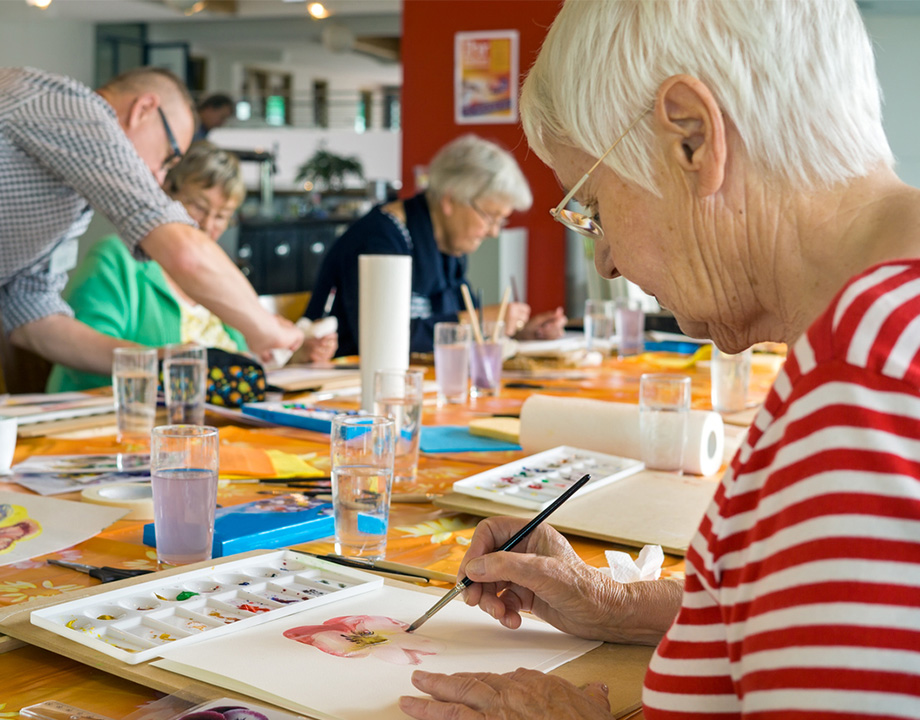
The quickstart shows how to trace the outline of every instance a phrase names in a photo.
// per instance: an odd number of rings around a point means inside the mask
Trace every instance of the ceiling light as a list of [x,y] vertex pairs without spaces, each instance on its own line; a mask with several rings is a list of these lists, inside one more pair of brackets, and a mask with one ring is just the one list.
[[53,0],[25,0],[28,5],[42,9],[45,9],[49,7],[52,1]]
[[323,19],[328,17],[330,13],[322,3],[318,2],[312,2],[307,7],[308,12],[314,19]]

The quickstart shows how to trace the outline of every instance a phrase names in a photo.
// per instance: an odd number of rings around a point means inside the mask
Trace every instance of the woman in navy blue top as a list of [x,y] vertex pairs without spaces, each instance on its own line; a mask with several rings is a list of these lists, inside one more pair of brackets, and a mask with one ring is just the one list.
[[[414,352],[432,352],[433,330],[435,322],[466,320],[460,288],[466,281],[467,255],[476,250],[485,238],[497,236],[514,210],[527,210],[533,202],[529,187],[514,158],[499,146],[471,134],[454,140],[438,152],[429,166],[429,188],[412,198],[377,206],[353,225],[332,245],[323,261],[305,316],[313,320],[322,316],[327,297],[334,287],[336,294],[330,313],[338,319],[339,356],[358,354],[358,256],[364,254],[403,254],[412,256],[412,279],[410,349]],[[561,308],[531,318],[529,305],[517,302],[508,304],[505,319],[508,334],[520,339],[553,338],[561,336],[566,319]],[[482,308],[483,320],[496,319],[498,306]]]

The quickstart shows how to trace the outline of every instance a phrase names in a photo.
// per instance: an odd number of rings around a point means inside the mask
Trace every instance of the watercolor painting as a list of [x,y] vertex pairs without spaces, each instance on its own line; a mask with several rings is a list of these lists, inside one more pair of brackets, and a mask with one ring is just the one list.
[[10,552],[18,542],[28,540],[41,534],[42,530],[41,524],[29,516],[27,509],[22,506],[3,502],[0,506],[0,555]]
[[320,625],[300,626],[289,629],[283,633],[284,637],[315,647],[325,653],[339,657],[360,658],[371,656],[379,660],[399,665],[420,665],[424,656],[435,655],[441,648],[433,641],[424,637],[407,633],[408,623],[381,616],[358,615],[332,618]]
[[13,564],[69,548],[97,534],[114,521],[127,513],[126,509],[92,505],[87,503],[68,501],[14,492],[0,491],[0,565]]

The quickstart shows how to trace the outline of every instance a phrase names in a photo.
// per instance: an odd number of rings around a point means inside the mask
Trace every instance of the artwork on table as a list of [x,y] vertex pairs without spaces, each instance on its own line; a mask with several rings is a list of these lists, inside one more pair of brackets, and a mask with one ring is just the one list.
[[[413,634],[404,632],[408,625],[429,609],[439,596],[386,585],[367,593],[302,611],[268,623],[183,647],[167,648],[157,666],[275,704],[286,709],[329,720],[405,720],[397,705],[400,695],[419,695],[409,680],[415,668],[433,672],[510,672],[522,666],[547,671],[579,656],[600,644],[563,634],[548,625],[525,616],[519,630],[508,630],[477,608],[468,607],[461,601],[452,602]],[[298,672],[296,682],[278,668],[309,668],[309,672]]]
[[12,492],[0,492],[0,565],[12,564],[34,557],[59,551],[90,538],[127,513],[126,509],[97,506]]
[[359,615],[333,618],[319,625],[300,626],[284,631],[284,637],[312,646],[325,653],[339,657],[354,658],[372,657],[382,661],[400,665],[419,665],[425,655],[435,655],[440,648],[438,643],[420,635],[406,633],[409,623],[382,616]]
[[481,124],[516,123],[518,118],[517,100],[518,94],[519,50],[519,35],[517,30],[499,30],[493,31],[459,32],[455,34],[455,123],[460,124]]
[[17,543],[27,540],[38,535],[42,532],[42,526],[35,520],[28,516],[28,512],[25,507],[17,504],[2,503],[0,507],[0,555],[10,552]]

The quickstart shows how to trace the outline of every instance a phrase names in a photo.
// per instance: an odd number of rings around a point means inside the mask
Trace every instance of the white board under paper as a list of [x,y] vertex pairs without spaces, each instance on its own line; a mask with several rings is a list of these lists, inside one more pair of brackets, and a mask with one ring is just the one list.
[[477,608],[468,607],[461,601],[453,601],[413,634],[402,636],[412,646],[414,638],[426,654],[415,656],[419,664],[412,664],[413,652],[395,652],[396,657],[409,664],[395,664],[391,647],[386,660],[372,653],[362,657],[339,657],[283,636],[284,631],[299,627],[320,624],[335,617],[368,615],[384,616],[410,624],[435,603],[438,596],[384,585],[379,590],[294,615],[199,644],[167,651],[154,665],[258,698],[291,710],[330,720],[405,720],[396,703],[401,695],[421,695],[409,682],[414,669],[448,673],[468,671],[505,673],[523,667],[548,671],[587,652],[601,644],[568,636],[541,622],[525,617],[521,629],[508,630]]

